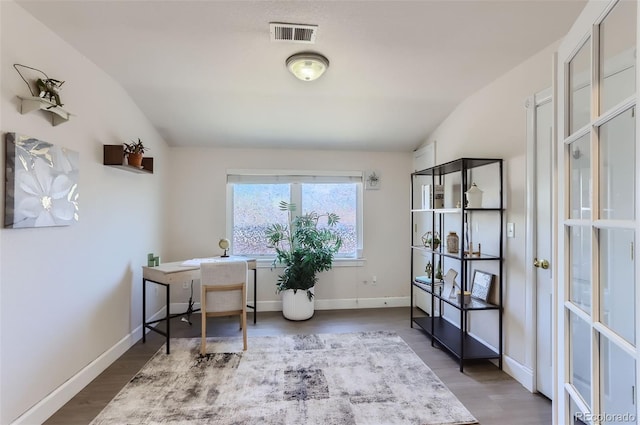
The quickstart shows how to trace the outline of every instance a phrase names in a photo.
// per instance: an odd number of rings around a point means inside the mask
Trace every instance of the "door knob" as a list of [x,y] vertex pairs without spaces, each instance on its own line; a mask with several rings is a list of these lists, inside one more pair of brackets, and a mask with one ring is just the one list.
[[546,270],[547,269],[549,268],[549,264],[548,260],[544,259],[543,260],[539,260],[536,258],[534,258],[534,260],[533,264],[535,267],[539,267]]

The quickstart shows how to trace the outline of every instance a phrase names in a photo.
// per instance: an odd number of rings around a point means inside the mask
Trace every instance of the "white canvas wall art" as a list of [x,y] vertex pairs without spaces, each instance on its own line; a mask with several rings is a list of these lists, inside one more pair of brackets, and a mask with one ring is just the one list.
[[21,228],[71,225],[79,220],[78,200],[79,153],[35,138],[14,133],[6,133],[5,150],[5,209],[4,228]]

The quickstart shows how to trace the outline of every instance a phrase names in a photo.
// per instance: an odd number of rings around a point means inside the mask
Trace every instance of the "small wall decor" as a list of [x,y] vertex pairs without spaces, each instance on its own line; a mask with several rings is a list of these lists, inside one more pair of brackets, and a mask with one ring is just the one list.
[[[17,96],[21,99],[20,110],[22,115],[38,110],[49,111],[52,125],[55,126],[67,122],[73,114],[61,108],[63,105],[60,96],[60,90],[65,81],[63,81],[51,78],[44,72],[36,68],[16,63],[12,65],[27,86],[31,96]],[[28,70],[25,76],[21,70]]]
[[471,297],[487,302],[488,301],[492,285],[495,275],[482,271],[478,270],[474,270],[471,288]]
[[366,171],[365,174],[365,189],[368,190],[376,190],[380,189],[381,183],[380,177],[380,173],[378,171],[372,170],[370,171]]
[[14,133],[6,133],[5,178],[5,203],[4,226],[8,228],[22,228],[71,225],[79,220],[78,192],[79,156],[77,152],[30,137]]
[[[27,86],[32,96],[48,100],[58,106],[64,106],[61,102],[59,92],[61,87],[65,81],[50,78],[46,73],[36,68],[16,63],[12,65],[16,70]],[[32,88],[32,87],[24,76],[20,71],[19,67],[22,68],[31,70],[40,74],[45,78],[39,78],[35,79],[35,83],[36,93]]]

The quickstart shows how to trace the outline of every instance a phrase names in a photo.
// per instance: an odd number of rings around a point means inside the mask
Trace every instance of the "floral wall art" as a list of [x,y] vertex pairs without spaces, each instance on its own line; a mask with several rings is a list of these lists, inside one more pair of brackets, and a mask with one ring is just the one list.
[[6,133],[5,175],[5,212],[4,227],[9,228],[21,228],[71,225],[78,221],[78,191],[79,157],[78,152],[27,136],[14,133]]

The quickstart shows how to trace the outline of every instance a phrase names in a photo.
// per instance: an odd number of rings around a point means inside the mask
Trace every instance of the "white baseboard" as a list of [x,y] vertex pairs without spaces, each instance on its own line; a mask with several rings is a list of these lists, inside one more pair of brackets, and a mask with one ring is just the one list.
[[[396,307],[408,307],[410,304],[410,297],[383,297],[385,298],[347,299],[315,299],[315,310],[354,309]],[[282,311],[282,301],[260,301],[257,303],[258,313],[262,311]],[[171,308],[173,311],[173,304]]]
[[[142,326],[138,326],[131,332],[65,382],[12,422],[12,425],[27,425],[40,424],[44,422],[75,396],[87,385],[128,350],[132,346],[141,338],[141,332]],[[152,316],[149,320],[154,320],[164,316],[165,307]]]
[[518,362],[512,358],[506,355],[503,355],[503,370],[524,386],[528,390],[533,393],[535,386],[534,381],[533,370],[530,368]]

